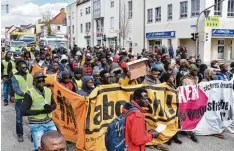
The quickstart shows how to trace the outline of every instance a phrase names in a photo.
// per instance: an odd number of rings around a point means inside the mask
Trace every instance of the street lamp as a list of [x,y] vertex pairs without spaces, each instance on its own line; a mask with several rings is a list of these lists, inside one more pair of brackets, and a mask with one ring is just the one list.
[[[199,15],[197,19],[196,28],[196,33],[198,33],[198,28],[199,30],[198,26],[200,17],[204,12],[205,17],[207,18],[209,16],[210,10],[209,9],[225,1],[226,0],[222,0],[209,7],[203,10]],[[199,54],[199,36],[196,40],[196,58],[198,58]]]

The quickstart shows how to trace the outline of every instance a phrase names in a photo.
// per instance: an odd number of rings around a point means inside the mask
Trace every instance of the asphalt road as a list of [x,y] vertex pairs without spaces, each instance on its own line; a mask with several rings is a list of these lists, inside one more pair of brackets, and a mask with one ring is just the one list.
[[[1,106],[1,129],[1,151],[30,151],[33,149],[33,145],[31,141],[30,143],[29,136],[29,130],[27,126],[27,121],[28,120],[24,119],[24,142],[20,144],[17,140],[17,136],[15,132],[15,111],[12,103],[11,105],[5,106]],[[184,142],[181,145],[173,144],[169,147],[170,151],[234,151],[234,134],[224,133],[225,137],[225,140],[221,139],[211,136],[200,136],[198,137],[200,142],[198,144],[193,142],[188,138],[184,136],[180,136],[180,139]],[[73,144],[69,144],[69,151],[75,151],[75,148]],[[147,149],[147,151],[152,151],[157,149]],[[2,105],[3,105],[3,99],[2,101]]]

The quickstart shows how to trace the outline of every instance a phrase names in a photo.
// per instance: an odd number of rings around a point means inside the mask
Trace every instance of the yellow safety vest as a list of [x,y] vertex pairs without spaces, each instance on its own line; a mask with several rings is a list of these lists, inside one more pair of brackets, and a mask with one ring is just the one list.
[[3,75],[6,76],[8,75],[7,71],[10,60],[8,63],[6,60],[2,60],[2,63],[4,67],[3,71]]
[[[44,87],[44,96],[45,94],[44,98],[39,92],[38,94],[37,90],[33,87],[29,89],[29,92],[31,96],[32,100],[32,105],[30,109],[31,110],[44,110],[44,106],[45,104],[49,104],[50,106],[51,102],[51,96],[52,94],[50,89],[46,87]],[[46,118],[47,117],[52,118],[52,113],[48,113],[50,114],[42,114],[29,116],[29,120],[31,118],[35,119],[39,119],[41,120]]]
[[75,78],[75,82],[77,86],[78,90],[82,89],[82,80],[76,80]]
[[16,65],[14,61],[11,61],[12,65],[12,73],[13,75],[17,72]]
[[[28,89],[32,88],[33,82],[33,78],[31,74],[27,74],[27,78],[26,80],[20,75],[14,75],[18,83],[20,90],[24,92],[25,94],[28,90]],[[23,96],[19,96],[19,95],[15,93],[14,95],[15,99],[15,100],[19,100],[24,98]]]

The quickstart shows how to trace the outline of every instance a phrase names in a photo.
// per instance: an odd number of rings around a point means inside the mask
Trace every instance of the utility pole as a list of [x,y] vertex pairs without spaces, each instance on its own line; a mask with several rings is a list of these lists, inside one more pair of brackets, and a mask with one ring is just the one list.
[[[207,11],[209,11],[209,9],[225,1],[226,0],[222,0],[209,7],[203,10],[199,15],[197,19],[196,28],[196,33],[199,33],[199,26],[198,28],[199,24],[199,20],[201,15]],[[199,54],[199,35],[198,38],[196,40],[196,58],[198,58]],[[207,15],[206,17],[208,17]]]

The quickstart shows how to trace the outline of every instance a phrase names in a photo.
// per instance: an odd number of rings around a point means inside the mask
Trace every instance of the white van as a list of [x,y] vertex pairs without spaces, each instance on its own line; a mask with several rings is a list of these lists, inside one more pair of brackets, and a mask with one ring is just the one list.
[[68,49],[68,42],[67,38],[60,36],[56,36],[56,35],[54,36],[47,36],[40,38],[39,43],[39,48],[44,48],[42,47],[50,45],[52,49],[58,48],[62,46],[60,45],[63,44],[64,46],[64,48]]

